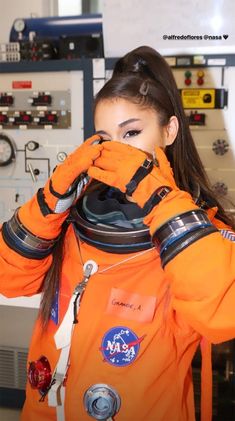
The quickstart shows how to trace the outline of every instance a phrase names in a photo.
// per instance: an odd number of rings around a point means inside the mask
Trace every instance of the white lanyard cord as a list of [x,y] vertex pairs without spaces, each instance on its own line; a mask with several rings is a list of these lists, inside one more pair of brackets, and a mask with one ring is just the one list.
[[81,298],[91,275],[97,272],[98,267],[96,263],[92,261],[88,261],[83,267],[84,273],[84,278],[76,287],[70,300],[68,308],[61,324],[55,334],[54,337],[57,349],[61,349],[61,353],[54,371],[50,388],[48,392],[48,405],[57,408],[57,421],[64,421],[64,409],[65,389],[63,383],[66,377],[69,364],[70,349],[72,336],[76,320],[74,320],[74,308],[77,308],[76,316],[79,311]]
[[137,257],[138,257],[156,248],[154,247],[153,246],[152,248],[145,250],[136,254],[135,255],[118,262],[102,270],[99,270],[98,273],[103,273],[107,271],[112,268],[127,262],[128,261],[129,261],[136,258]]

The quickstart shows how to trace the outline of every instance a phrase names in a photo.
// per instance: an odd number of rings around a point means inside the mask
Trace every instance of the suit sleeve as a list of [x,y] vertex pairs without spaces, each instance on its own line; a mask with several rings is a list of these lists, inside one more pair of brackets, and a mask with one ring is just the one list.
[[[39,292],[40,292],[44,278],[52,262],[52,255],[50,254],[46,257],[42,259],[35,259],[24,257],[19,253],[8,246],[4,240],[1,231],[0,234],[0,294],[10,298],[20,296],[30,296]],[[42,214],[36,194],[32,199],[23,205],[19,210],[19,215],[21,223],[34,235],[47,239],[54,239],[58,237],[60,233],[62,224],[68,215],[68,211],[60,214],[50,214],[46,216]]]
[[41,260],[31,259],[26,258],[20,255],[8,247],[4,241],[0,232],[0,293],[9,298],[21,296],[30,296],[39,292],[41,288],[44,277],[50,266],[52,259],[51,255]]
[[173,306],[176,311],[181,314],[194,329],[213,343],[218,343],[235,338],[235,242],[228,238],[224,238],[219,231],[202,238],[194,243],[180,253],[166,265],[165,271],[171,283],[171,287],[173,295]]

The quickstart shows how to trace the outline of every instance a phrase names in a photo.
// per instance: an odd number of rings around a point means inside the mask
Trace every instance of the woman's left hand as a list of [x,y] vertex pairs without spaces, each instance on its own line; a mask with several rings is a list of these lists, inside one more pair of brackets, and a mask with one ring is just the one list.
[[[106,184],[117,188],[128,195],[128,191],[133,190],[131,195],[133,199],[143,210],[145,214],[144,223],[149,226],[151,235],[162,225],[168,220],[177,215],[198,208],[189,193],[180,190],[177,186],[175,182],[172,169],[163,150],[159,147],[155,147],[155,157],[153,165],[147,170],[145,166],[147,158],[151,163],[151,161],[146,153],[134,147],[115,141],[107,141],[102,144],[103,148],[100,155],[88,170],[88,175]],[[141,181],[136,176],[136,174],[142,175]],[[133,182],[133,178],[138,181]]]
[[[132,146],[115,141],[107,141],[102,143],[103,149],[100,156],[95,160],[93,165],[89,168],[88,173],[89,176],[106,184],[117,188],[128,195],[132,195],[133,199],[139,206],[143,208],[147,201],[155,191],[164,186],[169,188],[169,191],[173,189],[177,189],[174,179],[171,167],[163,151],[159,148],[156,149],[157,153],[157,161],[158,165],[157,167],[145,152]],[[136,174],[138,170],[138,175]]]

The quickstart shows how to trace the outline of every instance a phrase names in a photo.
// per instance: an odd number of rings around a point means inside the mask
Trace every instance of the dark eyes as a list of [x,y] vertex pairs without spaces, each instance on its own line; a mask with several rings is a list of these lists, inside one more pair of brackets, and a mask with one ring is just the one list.
[[132,137],[136,136],[141,133],[141,130],[129,130],[129,132],[128,130],[124,136],[124,138]]

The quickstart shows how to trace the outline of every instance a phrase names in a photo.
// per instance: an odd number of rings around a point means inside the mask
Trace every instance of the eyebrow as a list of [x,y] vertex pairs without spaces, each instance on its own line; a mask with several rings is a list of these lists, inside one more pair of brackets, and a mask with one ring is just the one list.
[[[131,123],[138,121],[140,121],[140,119],[136,118],[131,118],[129,119],[124,121],[118,124],[118,126],[122,128],[123,127]],[[106,131],[100,130],[95,132],[97,133],[95,134],[102,134],[100,135],[104,134],[104,135],[108,133],[104,132]]]
[[136,118],[132,118],[130,119],[129,119],[120,123],[119,126],[119,127],[123,127],[130,123],[138,121],[140,121],[140,119]]

